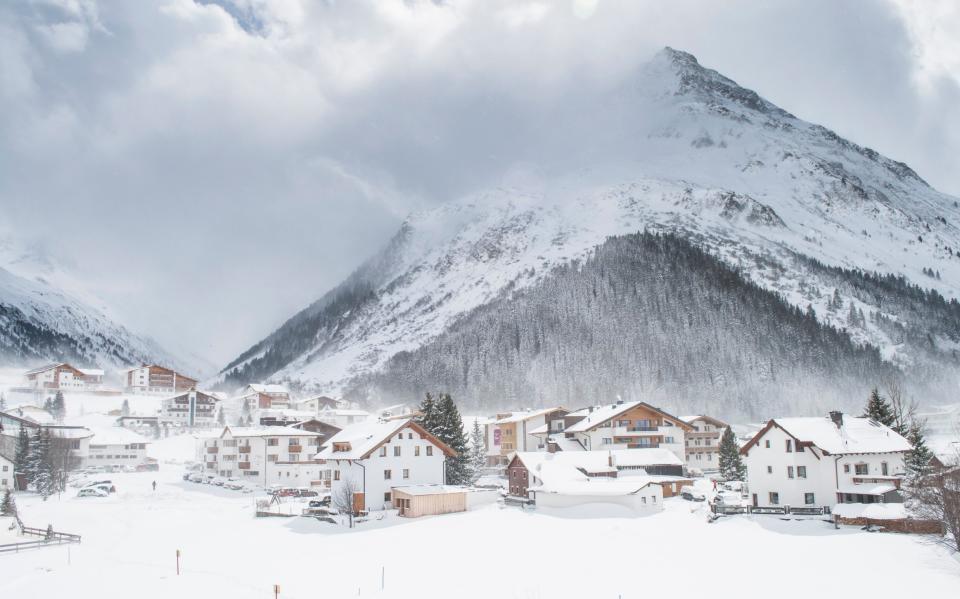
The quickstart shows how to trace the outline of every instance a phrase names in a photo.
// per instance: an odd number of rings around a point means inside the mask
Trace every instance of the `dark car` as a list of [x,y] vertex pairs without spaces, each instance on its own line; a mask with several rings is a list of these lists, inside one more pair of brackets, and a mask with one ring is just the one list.
[[331,499],[329,495],[323,498],[318,500],[311,500],[308,504],[310,508],[316,508],[329,507],[331,503]]

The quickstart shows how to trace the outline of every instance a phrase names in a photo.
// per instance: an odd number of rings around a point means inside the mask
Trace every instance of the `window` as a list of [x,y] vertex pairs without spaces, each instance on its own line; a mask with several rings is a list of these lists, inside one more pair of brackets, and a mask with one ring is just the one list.
[[414,447],[414,456],[420,456],[420,446],[418,445]]
[[279,444],[279,439],[277,438],[268,438],[267,441],[267,445],[270,446],[278,446]]
[[776,492],[770,492],[769,495],[769,503],[772,505],[779,505],[779,494]]
[[789,453],[793,452],[793,443],[791,439],[787,439],[785,442],[786,446],[786,452]]
[[407,438],[412,440],[413,438],[413,434],[412,432],[408,432],[408,436]]
[[815,494],[813,493],[805,493],[804,496],[804,501],[805,505],[811,505],[815,504]]
[[647,503],[646,498],[644,495],[641,499],[642,503],[645,504]]
[[427,447],[426,445],[426,455],[428,456],[432,456],[433,454],[433,446],[428,445]]
[[289,457],[288,461],[292,462],[296,462],[299,461],[299,454],[289,454],[288,459]]
[[388,470],[384,470],[384,480],[389,480],[392,478],[392,474],[391,470],[387,469]]
[[664,443],[669,444],[673,444],[674,442],[674,438],[672,437],[665,437],[664,439]]
[[393,451],[394,449],[393,453],[394,457],[400,457],[401,455],[401,447],[399,446],[394,446]]
[[767,472],[768,474],[772,474],[773,470],[771,465],[770,467],[768,464],[767,468]]
[[770,440],[765,440],[765,448],[769,448],[771,447]]
[[855,475],[867,475],[869,472],[869,467],[867,463],[855,464]]
[[333,473],[333,480],[338,481],[340,480],[340,474],[341,474],[339,470],[334,470]]
[[613,443],[613,442],[612,438],[602,438],[602,444],[605,445],[609,445]]
[[384,495],[384,502],[387,503],[391,502],[391,493],[389,492],[385,492]]
[[808,478],[807,477],[806,468],[805,466],[797,466],[797,478],[804,479]]
[[794,478],[794,467],[792,466],[787,466],[787,476],[790,480]]
[[403,469],[402,472],[402,478],[405,479],[409,479],[410,477],[410,473],[409,469]]
[[845,474],[850,472],[850,468],[849,464],[844,464],[843,470]]
[[652,502],[653,503],[657,503],[657,499],[656,496],[651,496]]
[[881,465],[881,473],[884,477],[888,475],[888,463],[886,462],[882,462]]
[[278,459],[278,455],[268,455],[267,457],[267,461],[270,462],[276,462]]
[[380,447],[379,456],[382,457],[386,457],[387,453],[387,451],[386,446],[382,446]]

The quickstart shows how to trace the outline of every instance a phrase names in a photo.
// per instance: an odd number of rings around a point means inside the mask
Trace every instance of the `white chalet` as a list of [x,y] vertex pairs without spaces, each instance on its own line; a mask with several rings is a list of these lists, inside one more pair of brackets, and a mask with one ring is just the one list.
[[136,467],[148,463],[147,448],[151,440],[121,426],[114,426],[95,430],[89,444],[88,453],[83,460],[82,466],[111,468],[126,467]]
[[779,418],[770,420],[740,451],[748,470],[748,485],[754,506],[834,507],[838,503],[902,502],[899,487],[905,471],[904,462],[905,454],[911,447],[907,440],[889,428],[865,417],[855,417],[832,411],[828,417]]
[[389,509],[392,505],[392,490],[394,486],[441,484],[445,483],[445,457],[455,455],[454,451],[410,419],[403,420],[369,421],[349,426],[332,437],[315,457],[326,463],[332,472],[331,492],[335,497],[347,485],[354,497],[354,508],[372,510]]

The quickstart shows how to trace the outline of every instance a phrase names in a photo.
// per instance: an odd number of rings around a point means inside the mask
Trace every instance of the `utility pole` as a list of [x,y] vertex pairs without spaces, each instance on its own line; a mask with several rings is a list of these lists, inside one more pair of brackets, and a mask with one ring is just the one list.
[[180,574],[180,562],[181,552],[178,548],[176,551],[176,573],[178,577]]

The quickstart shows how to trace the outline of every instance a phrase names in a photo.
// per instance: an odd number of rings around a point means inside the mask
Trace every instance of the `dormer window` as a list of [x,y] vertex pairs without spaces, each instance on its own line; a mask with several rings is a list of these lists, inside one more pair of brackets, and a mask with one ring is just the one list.
[[350,442],[335,442],[333,445],[333,452],[343,452],[350,451],[351,447]]
[[785,443],[786,445],[786,452],[788,453],[792,453],[793,451],[793,444],[791,439],[787,439]]

